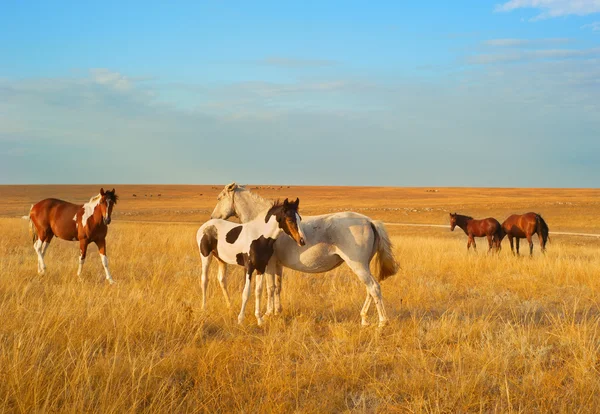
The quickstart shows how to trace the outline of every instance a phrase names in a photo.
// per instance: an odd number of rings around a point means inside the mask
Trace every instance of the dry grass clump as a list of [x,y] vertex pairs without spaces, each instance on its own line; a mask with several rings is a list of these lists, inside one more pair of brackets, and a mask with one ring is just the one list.
[[[600,404],[599,346],[600,253],[596,247],[575,246],[556,238],[545,256],[513,258],[506,244],[500,255],[467,253],[462,239],[396,235],[393,239],[402,268],[399,274],[383,282],[383,293],[391,323],[385,329],[361,328],[359,313],[366,290],[345,265],[324,275],[307,275],[285,269],[283,299],[284,315],[271,318],[259,329],[249,309],[245,325],[237,326],[243,275],[239,268],[231,268],[229,276],[233,307],[227,311],[216,281],[216,268],[211,270],[207,313],[200,310],[199,267],[194,225],[113,223],[108,236],[108,257],[117,286],[105,283],[100,261],[94,249],[90,251],[81,280],[77,278],[77,243],[53,241],[46,257],[47,275],[36,275],[36,260],[23,219],[0,219],[3,234],[0,244],[0,411],[123,412],[157,411],[172,412],[289,412],[390,411],[439,412],[489,411],[594,411]],[[376,321],[375,309],[371,309],[372,322]]]

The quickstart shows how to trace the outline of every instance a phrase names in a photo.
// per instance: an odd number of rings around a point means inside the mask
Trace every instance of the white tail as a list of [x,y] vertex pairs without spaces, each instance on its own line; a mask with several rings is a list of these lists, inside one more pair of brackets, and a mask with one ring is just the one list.
[[390,240],[384,225],[382,221],[372,221],[371,224],[376,237],[376,277],[378,281],[382,281],[398,272],[399,266],[393,254],[392,244]]

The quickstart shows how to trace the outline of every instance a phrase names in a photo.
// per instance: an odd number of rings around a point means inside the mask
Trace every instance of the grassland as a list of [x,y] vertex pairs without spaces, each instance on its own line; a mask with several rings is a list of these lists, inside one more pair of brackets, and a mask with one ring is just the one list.
[[[232,269],[229,277],[233,306],[227,311],[216,282],[216,268],[210,273],[208,312],[200,311],[199,262],[193,236],[199,224],[208,217],[221,186],[118,186],[121,197],[108,235],[108,254],[116,286],[106,284],[98,255],[91,248],[81,280],[76,277],[77,243],[53,241],[46,258],[48,273],[39,277],[25,221],[17,217],[27,213],[31,202],[50,195],[83,202],[98,190],[94,187],[76,186],[0,187],[0,398],[0,412],[58,411],[63,412],[442,412],[595,412],[600,404],[600,239],[554,235],[546,256],[535,249],[533,258],[512,256],[506,242],[500,255],[466,253],[466,236],[445,229],[388,226],[402,270],[381,285],[391,323],[384,329],[360,327],[359,311],[364,299],[364,288],[345,265],[321,276],[284,270],[283,315],[269,319],[259,328],[249,310],[244,326],[236,324],[243,276],[239,269]],[[502,219],[511,212],[537,211],[543,214],[552,230],[599,233],[600,190],[439,189],[438,193],[419,189],[274,187],[256,190],[268,197],[300,196],[303,215],[350,209],[390,222],[446,224],[448,210]]]

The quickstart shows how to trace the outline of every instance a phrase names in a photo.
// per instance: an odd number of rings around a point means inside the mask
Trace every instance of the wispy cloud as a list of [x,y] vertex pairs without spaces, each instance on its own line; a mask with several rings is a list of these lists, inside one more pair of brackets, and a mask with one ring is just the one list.
[[332,60],[322,59],[305,59],[293,58],[277,56],[271,56],[263,59],[258,60],[257,63],[264,65],[280,67],[285,68],[302,68],[319,67],[332,66],[338,63]]
[[550,49],[528,50],[520,50],[504,53],[484,53],[467,57],[467,63],[471,64],[482,65],[501,63],[513,63],[526,62],[538,60],[555,60],[581,58],[600,54],[600,48],[594,48],[590,49]]
[[555,45],[568,43],[572,40],[568,38],[556,38],[534,39],[503,38],[498,39],[492,39],[484,41],[484,45],[495,47],[534,47],[550,45]]
[[588,29],[594,32],[600,32],[600,21],[596,21],[598,22],[593,22],[589,24],[584,24],[586,25],[581,26],[581,29]]
[[504,3],[496,5],[495,12],[508,12],[519,9],[527,8],[540,10],[540,13],[532,18],[532,21],[564,16],[573,15],[583,16],[600,12],[600,0],[511,0]]

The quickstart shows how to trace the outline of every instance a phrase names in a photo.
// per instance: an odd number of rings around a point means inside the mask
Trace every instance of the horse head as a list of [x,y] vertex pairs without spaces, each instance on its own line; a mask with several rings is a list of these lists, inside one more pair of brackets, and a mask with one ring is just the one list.
[[240,188],[234,181],[226,186],[221,192],[218,197],[218,201],[211,215],[211,219],[221,219],[226,220],[231,217],[237,215],[235,208],[235,193],[238,188]]
[[286,198],[284,202],[280,204],[277,201],[268,212],[265,218],[265,222],[268,222],[271,216],[275,216],[278,223],[279,227],[283,231],[296,241],[299,246],[303,246],[306,244],[305,237],[301,224],[301,218],[298,212],[299,201],[298,197],[295,202],[291,202]]
[[101,199],[99,203],[102,215],[103,221],[105,225],[109,225],[111,222],[111,217],[114,205],[117,203],[118,197],[113,187],[112,191],[105,191],[102,187],[100,190]]
[[453,231],[454,231],[455,228],[457,223],[457,213],[449,213],[450,217],[450,230]]

